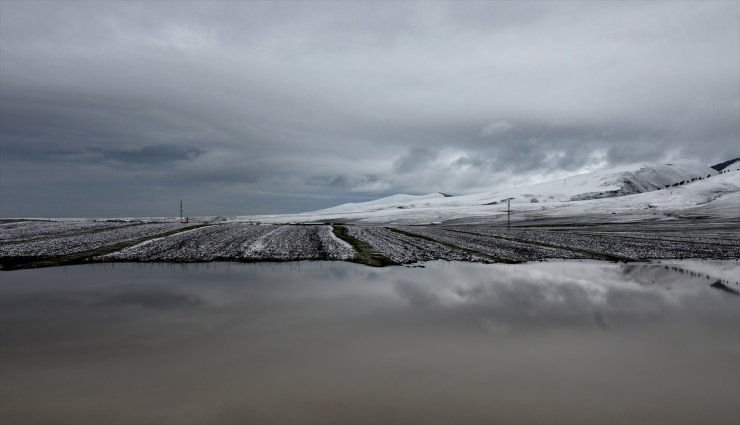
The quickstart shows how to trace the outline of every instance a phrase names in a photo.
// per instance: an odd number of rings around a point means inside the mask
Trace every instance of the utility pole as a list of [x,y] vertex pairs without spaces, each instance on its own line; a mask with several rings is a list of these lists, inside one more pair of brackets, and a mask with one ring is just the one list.
[[500,201],[506,200],[507,202],[507,230],[510,230],[510,224],[511,226],[510,220],[511,212],[510,203],[513,198],[514,200],[514,197],[510,197],[502,200]]
[[510,212],[511,214],[510,207],[510,200],[512,199],[507,199],[507,230],[510,230]]
[[183,209],[182,200],[180,200],[180,221],[182,221],[183,217]]

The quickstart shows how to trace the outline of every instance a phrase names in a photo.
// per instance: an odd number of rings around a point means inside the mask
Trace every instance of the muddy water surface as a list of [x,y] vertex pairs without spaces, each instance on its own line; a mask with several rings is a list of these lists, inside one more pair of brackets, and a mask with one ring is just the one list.
[[203,265],[127,264],[64,267],[0,273],[0,423],[68,424],[387,423],[655,423],[737,424],[740,420],[740,310],[738,262],[675,262],[655,264],[622,264],[576,261],[509,265],[432,262],[421,268],[396,267],[376,269],[350,263],[214,264]]

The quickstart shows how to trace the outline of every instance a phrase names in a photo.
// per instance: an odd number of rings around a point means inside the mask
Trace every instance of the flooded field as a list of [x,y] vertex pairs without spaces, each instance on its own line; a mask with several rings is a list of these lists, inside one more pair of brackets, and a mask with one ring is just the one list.
[[[740,419],[740,281],[739,261],[673,260],[656,263],[613,263],[573,260],[509,265],[435,261],[420,267],[373,268],[346,262],[161,264],[113,263],[0,272],[0,424],[64,424],[393,423],[666,424],[737,424]],[[473,245],[480,236],[461,234]],[[377,239],[394,237],[390,233],[378,233]]]

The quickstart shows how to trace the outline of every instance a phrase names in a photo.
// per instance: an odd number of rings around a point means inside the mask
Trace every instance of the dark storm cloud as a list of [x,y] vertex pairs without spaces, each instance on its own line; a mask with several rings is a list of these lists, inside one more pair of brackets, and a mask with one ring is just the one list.
[[515,124],[506,123],[505,130],[491,131],[491,124],[483,129],[481,140],[473,145],[475,150],[485,151],[490,150],[492,166],[513,171],[528,171],[537,170],[550,171],[557,170],[574,171],[586,164],[595,153],[599,153],[599,159],[604,155],[610,164],[636,162],[648,159],[661,159],[666,148],[666,136],[653,129],[635,126],[629,127],[622,127],[614,125],[574,124],[560,124],[523,122]]
[[311,185],[326,186],[335,188],[339,187],[342,188],[346,188],[350,187],[350,182],[346,176],[342,175],[330,175],[326,176],[311,176],[306,179],[307,183]]
[[114,150],[96,150],[95,152],[100,154],[102,160],[124,163],[142,164],[146,165],[151,164],[161,164],[181,160],[186,160],[193,159],[203,153],[201,150],[195,149],[182,148],[177,146],[168,146],[145,146],[130,150],[112,149]]
[[0,215],[121,215],[117,194],[127,193],[125,214],[168,214],[179,199],[186,198],[195,215],[302,211],[399,192],[418,193],[437,191],[458,193],[538,180],[622,163],[689,157],[712,163],[740,155],[740,5],[735,2],[465,2],[461,3],[181,2],[0,2]]
[[397,159],[394,164],[394,170],[399,173],[408,173],[416,171],[424,167],[437,158],[438,153],[426,147],[414,147],[406,154]]

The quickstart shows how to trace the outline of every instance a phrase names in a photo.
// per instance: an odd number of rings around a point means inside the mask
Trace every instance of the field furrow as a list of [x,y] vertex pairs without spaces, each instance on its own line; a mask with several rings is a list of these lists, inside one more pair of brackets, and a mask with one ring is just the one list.
[[72,221],[22,221],[12,223],[0,224],[0,244],[28,242],[32,240],[69,236],[83,233],[99,231],[124,226],[129,226],[133,223],[119,222]]
[[635,232],[585,232],[585,234],[594,234],[608,237],[611,236],[644,240],[651,240],[666,241],[678,243],[703,244],[707,244],[729,246],[736,246],[740,247],[740,234],[732,232],[725,234],[715,234],[687,235],[679,233],[667,233],[661,232],[657,233]]
[[731,259],[740,258],[740,245],[733,245],[723,244],[706,241],[698,243],[698,238],[693,241],[674,241],[663,239],[658,235],[651,235],[645,234],[643,238],[626,237],[615,235],[611,235],[587,233],[577,233],[573,236],[589,239],[604,246],[627,253],[631,256],[637,258],[670,259],[687,259],[696,258],[719,259]]
[[403,231],[445,243],[484,254],[494,260],[508,262],[535,261],[558,258],[559,259],[575,259],[592,258],[584,253],[562,248],[543,246],[522,242],[501,239],[485,235],[468,233],[462,229],[453,230],[436,227],[416,226],[401,228]]
[[661,234],[646,233],[625,235],[613,232],[583,232],[539,230],[505,230],[481,226],[460,226],[454,230],[487,235],[494,237],[505,238],[568,248],[619,259],[683,259],[692,258],[725,259],[740,258],[740,247],[735,245],[718,243],[695,236],[672,240]]
[[388,229],[380,227],[347,226],[348,231],[351,236],[366,242],[380,254],[399,264],[405,264],[423,261],[438,260],[463,261],[483,261],[483,258],[472,254],[450,248],[441,244],[418,238],[410,237]]
[[266,226],[235,224],[224,224],[204,227],[145,242],[105,256],[104,259],[109,260],[142,261],[211,261],[223,259],[236,259],[241,258],[243,245],[255,240],[275,228],[271,226]]
[[354,252],[348,244],[334,237],[330,226],[297,226],[287,225],[281,226],[266,234],[246,247],[243,258],[254,260],[277,260],[281,261],[302,260],[346,260],[353,256]]
[[330,226],[288,226],[256,225],[233,223],[210,226],[169,236],[164,238],[156,239],[104,256],[104,260],[141,261],[180,261],[185,262],[226,260],[239,261],[266,261],[311,260],[342,260],[350,258],[353,254],[351,247],[333,237]]
[[100,231],[77,234],[71,236],[51,237],[40,239],[35,238],[26,242],[0,245],[0,257],[50,257],[67,255],[94,250],[100,248],[169,232],[186,227],[179,223],[147,223],[141,224],[120,226]]

